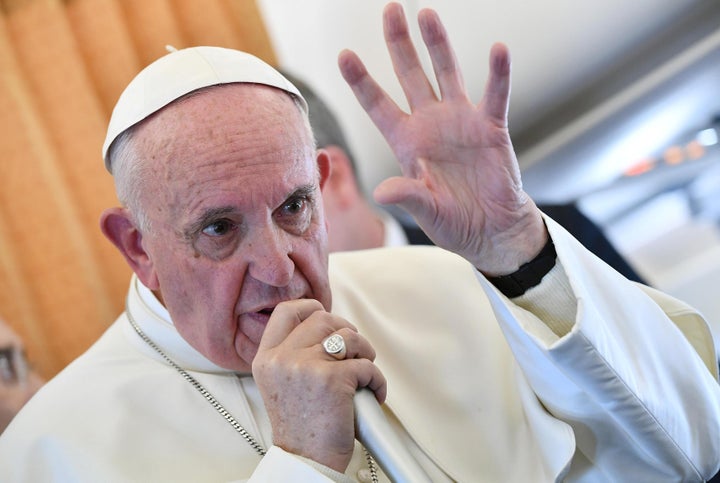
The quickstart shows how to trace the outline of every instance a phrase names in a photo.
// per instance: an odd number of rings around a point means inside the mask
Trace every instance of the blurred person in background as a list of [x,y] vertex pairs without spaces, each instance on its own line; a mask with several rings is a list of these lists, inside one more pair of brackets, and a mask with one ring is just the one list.
[[2,433],[14,417],[31,397],[38,391],[44,382],[43,378],[28,364],[22,340],[2,318],[0,318],[0,433]]

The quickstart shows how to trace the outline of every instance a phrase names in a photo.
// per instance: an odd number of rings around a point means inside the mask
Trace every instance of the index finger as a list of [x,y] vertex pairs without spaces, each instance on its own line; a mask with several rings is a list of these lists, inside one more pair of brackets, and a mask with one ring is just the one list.
[[316,312],[325,310],[323,306],[319,301],[312,299],[299,299],[280,303],[276,306],[268,322],[258,347],[259,351],[277,346],[284,341],[291,332],[302,322]]
[[356,54],[349,50],[343,50],[338,56],[338,64],[343,77],[350,87],[358,101],[376,126],[385,137],[389,139],[393,128],[406,115],[368,73],[362,62]]

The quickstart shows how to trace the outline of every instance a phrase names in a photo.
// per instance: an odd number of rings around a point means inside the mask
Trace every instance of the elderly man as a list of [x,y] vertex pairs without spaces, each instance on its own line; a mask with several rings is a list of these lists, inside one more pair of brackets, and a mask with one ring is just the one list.
[[0,437],[0,480],[119,481],[385,481],[386,477],[355,439],[353,396],[359,387],[373,390],[400,442],[432,481],[699,481],[717,470],[720,451],[720,398],[711,337],[702,318],[679,302],[628,281],[592,256],[553,221],[544,217],[523,191],[506,124],[509,84],[509,56],[503,45],[493,46],[486,95],[478,106],[468,100],[446,35],[434,11],[423,10],[418,20],[438,78],[441,99],[436,98],[418,62],[400,6],[392,3],[385,10],[386,41],[412,112],[403,113],[376,84],[353,53],[343,51],[339,60],[343,75],[398,157],[404,176],[384,181],[375,193],[380,202],[398,204],[411,213],[439,247],[385,249],[327,257],[325,223],[319,191],[328,175],[327,154],[315,150],[301,96],[282,76],[250,55],[218,48],[194,48],[171,53],[142,71],[119,99],[107,133],[105,161],[114,176],[123,207],[106,210],[100,226],[134,269],[125,312],[93,347],[43,388]]

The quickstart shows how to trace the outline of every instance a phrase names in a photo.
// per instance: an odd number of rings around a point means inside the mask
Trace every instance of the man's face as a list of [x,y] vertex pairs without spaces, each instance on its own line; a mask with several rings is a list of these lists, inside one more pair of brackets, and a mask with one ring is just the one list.
[[142,244],[151,262],[150,276],[145,278],[167,307],[179,333],[195,348],[219,366],[248,373],[272,309],[281,301],[302,298],[318,299],[328,311],[331,299],[327,275],[327,242],[315,152],[298,108],[285,93],[266,86],[235,84],[211,89],[168,106],[139,127],[133,142],[143,160],[151,163],[152,168],[142,202],[151,225],[150,233],[143,234]]

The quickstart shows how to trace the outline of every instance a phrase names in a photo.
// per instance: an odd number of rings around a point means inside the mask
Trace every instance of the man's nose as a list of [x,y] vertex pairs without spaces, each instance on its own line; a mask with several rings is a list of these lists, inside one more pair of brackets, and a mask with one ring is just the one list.
[[279,287],[287,286],[292,279],[294,273],[295,265],[290,256],[292,246],[289,235],[277,227],[268,227],[257,234],[250,242],[246,248],[250,259],[248,267],[248,274],[258,281],[268,285]]

